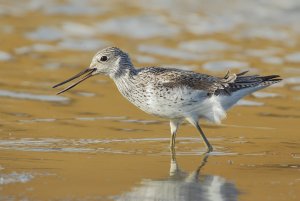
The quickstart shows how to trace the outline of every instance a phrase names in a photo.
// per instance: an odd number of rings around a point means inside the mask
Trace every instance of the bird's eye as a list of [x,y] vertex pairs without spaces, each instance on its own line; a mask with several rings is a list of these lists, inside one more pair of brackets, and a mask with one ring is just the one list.
[[106,56],[102,56],[100,59],[100,61],[107,61],[108,59],[108,57]]

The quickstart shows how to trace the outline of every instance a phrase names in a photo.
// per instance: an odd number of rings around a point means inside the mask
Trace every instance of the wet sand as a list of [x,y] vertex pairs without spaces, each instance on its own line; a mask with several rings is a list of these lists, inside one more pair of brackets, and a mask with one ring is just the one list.
[[[153,3],[151,9],[135,3],[118,6],[114,3],[81,4],[72,0],[69,4],[61,2],[40,4],[29,4],[22,9],[20,5],[1,1],[1,33],[0,64],[1,68],[0,95],[0,200],[133,200],[145,194],[144,201],[154,197],[167,200],[188,200],[205,197],[209,200],[262,200],[298,200],[300,184],[300,139],[299,135],[300,101],[299,89],[300,81],[299,30],[294,20],[298,13],[288,13],[290,3],[282,6],[282,11],[269,6],[263,6],[265,12],[274,11],[270,18],[257,15],[252,20],[240,14],[247,6],[236,3],[224,9],[242,16],[236,18],[226,12],[220,12],[220,20],[209,15],[207,11],[218,11],[218,6],[207,3],[207,9],[199,13],[198,8],[182,7],[183,11],[189,10],[196,16],[187,16],[186,23],[176,15],[175,9],[183,5],[174,5],[174,13]],[[285,81],[251,96],[228,112],[228,117],[221,126],[202,121],[203,128],[215,149],[203,165],[205,147],[195,129],[188,123],[179,128],[176,152],[176,162],[169,151],[169,124],[167,120],[147,115],[130,104],[120,95],[112,81],[102,76],[92,78],[61,96],[56,96],[52,86],[85,68],[96,51],[107,45],[119,46],[130,54],[135,66],[150,66],[159,64],[184,68],[204,73],[223,76],[229,67],[233,73],[246,69],[259,74],[280,74]],[[170,161],[174,171],[175,162],[181,169],[170,173]],[[130,30],[141,27],[145,30],[130,34]],[[122,36],[115,24],[124,26]],[[276,20],[286,14],[286,23]],[[203,20],[201,25],[196,23],[198,18]],[[213,26],[205,26],[210,20]],[[255,27],[260,27],[260,32],[256,31]]]

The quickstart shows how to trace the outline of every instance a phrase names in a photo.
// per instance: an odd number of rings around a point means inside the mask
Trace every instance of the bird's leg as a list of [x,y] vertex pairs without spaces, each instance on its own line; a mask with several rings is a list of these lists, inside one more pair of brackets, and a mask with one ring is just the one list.
[[201,128],[198,122],[198,119],[194,118],[186,118],[191,124],[195,126],[201,135],[203,139],[205,144],[206,144],[207,148],[207,152],[211,152],[213,151],[213,147],[212,146],[209,142]]
[[174,120],[170,120],[171,137],[170,142],[170,148],[172,152],[175,148],[175,142],[177,130],[179,126],[179,124],[183,121],[178,119],[172,119]]
[[208,151],[208,152],[212,152],[213,151],[213,147],[212,146],[209,142],[201,128],[198,122],[197,121],[196,126],[197,130],[199,131],[207,147]]

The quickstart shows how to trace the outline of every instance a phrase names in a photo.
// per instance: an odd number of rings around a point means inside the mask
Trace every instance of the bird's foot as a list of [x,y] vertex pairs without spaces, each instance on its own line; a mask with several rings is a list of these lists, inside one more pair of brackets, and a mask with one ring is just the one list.
[[213,148],[210,144],[208,147],[207,145],[207,153],[213,152]]

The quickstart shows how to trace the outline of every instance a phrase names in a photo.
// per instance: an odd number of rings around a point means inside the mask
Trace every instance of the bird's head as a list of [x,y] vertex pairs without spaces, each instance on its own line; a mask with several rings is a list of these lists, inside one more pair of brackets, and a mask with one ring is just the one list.
[[95,56],[94,56],[90,65],[90,66],[74,76],[52,87],[55,88],[73,80],[82,76],[83,76],[80,80],[61,91],[56,94],[60,94],[74,87],[80,83],[88,78],[98,74],[102,74],[112,77],[110,78],[115,78],[122,75],[128,69],[134,68],[133,67],[131,61],[128,55],[117,47],[108,47],[97,52]]
[[95,69],[94,74],[104,74],[114,78],[115,74],[122,70],[122,69],[132,65],[129,56],[124,52],[118,48],[116,47],[108,47],[96,53],[96,54],[93,58],[89,68],[91,69]]

